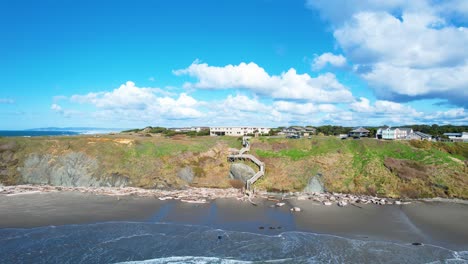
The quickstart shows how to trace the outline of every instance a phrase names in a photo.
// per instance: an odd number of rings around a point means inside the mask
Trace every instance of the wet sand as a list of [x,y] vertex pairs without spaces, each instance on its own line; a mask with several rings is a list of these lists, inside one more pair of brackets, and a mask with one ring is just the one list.
[[[0,195],[0,228],[26,228],[53,225],[80,224],[113,221],[165,222],[208,226],[228,230],[251,232],[273,235],[289,231],[300,231],[334,235],[365,240],[381,240],[408,243],[418,242],[440,246],[455,250],[468,250],[468,205],[448,202],[414,202],[408,205],[390,205],[380,206],[372,204],[346,207],[326,206],[309,201],[285,200],[286,205],[282,207],[271,207],[275,202],[260,199],[256,199],[257,206],[234,199],[217,199],[207,204],[193,204],[176,201],[163,201],[150,197],[124,196],[120,197],[104,196],[71,192],[59,192],[57,193],[38,193],[10,196]],[[299,206],[303,211],[292,213],[288,210],[293,206]]]

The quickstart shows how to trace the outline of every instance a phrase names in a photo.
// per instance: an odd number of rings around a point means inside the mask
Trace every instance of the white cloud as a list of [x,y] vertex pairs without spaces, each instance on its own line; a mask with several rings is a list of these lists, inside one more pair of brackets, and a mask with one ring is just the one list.
[[320,70],[327,66],[327,64],[329,64],[335,67],[342,67],[346,65],[346,58],[340,54],[341,55],[335,55],[331,53],[327,52],[313,59],[312,68],[314,70]]
[[115,90],[95,93],[89,93],[85,95],[75,95],[71,96],[71,101],[83,104],[92,104],[100,111],[95,115],[99,117],[135,119],[152,120],[160,118],[173,119],[189,119],[202,117],[203,113],[196,109],[198,103],[196,99],[184,93],[180,94],[177,98],[166,96],[157,96],[162,93],[160,89],[156,88],[143,88],[137,87],[133,82],[129,81]]
[[426,122],[428,122],[442,124],[466,125],[468,122],[468,112],[466,112],[464,108],[454,108],[456,109],[451,109],[444,111],[438,111],[434,113],[425,115],[423,119],[422,120]]
[[59,114],[63,116],[63,117],[70,118],[73,116],[80,116],[82,113],[78,111],[74,110],[65,109],[61,106],[55,103],[51,105],[50,109],[54,112]]
[[55,112],[59,112],[59,113],[63,112],[63,110],[61,106],[56,104],[52,104],[51,106],[51,110],[53,110]]
[[[381,99],[403,101],[424,98],[438,98],[445,99],[452,103],[467,107],[468,103],[468,52],[468,28],[455,25],[452,20],[451,13],[463,13],[467,4],[458,0],[447,1],[379,1],[374,0],[324,1],[309,1],[308,5],[321,11],[322,15],[331,21],[334,29],[334,36],[349,61],[355,65],[356,72],[362,76],[376,92],[377,96]],[[457,11],[453,10],[452,6],[460,7]]]
[[333,23],[331,24],[336,27],[340,26],[356,13],[361,12],[381,12],[398,13],[404,10],[408,11],[431,12],[431,6],[424,0],[390,0],[386,1],[376,0],[307,0],[306,6],[312,9],[318,9],[323,17]]
[[370,113],[378,115],[387,115],[392,116],[399,115],[415,117],[418,117],[422,115],[422,113],[417,111],[413,108],[409,106],[400,103],[384,100],[378,100],[372,105],[370,102],[370,100],[364,97],[360,97],[358,100],[350,104],[349,107],[351,110],[360,113]]
[[0,98],[0,104],[13,104],[16,102],[12,99],[6,98]]
[[321,104],[317,105],[310,103],[302,103],[286,101],[277,101],[273,103],[273,108],[278,111],[296,115],[309,115],[313,114],[322,113],[334,112],[338,111],[336,106],[331,104]]
[[352,95],[348,88],[341,84],[332,73],[328,73],[313,77],[307,74],[298,74],[295,69],[291,69],[279,75],[270,75],[261,67],[254,63],[241,63],[238,65],[228,65],[223,67],[209,66],[208,64],[195,61],[188,68],[174,71],[175,75],[188,75],[197,78],[199,82],[193,83],[186,83],[184,88],[213,89],[227,89],[234,88],[250,90],[256,94],[276,99],[298,99],[324,103],[347,102],[352,101]]
[[247,96],[243,95],[235,95],[237,96],[228,95],[226,99],[221,102],[220,107],[228,111],[231,111],[232,109],[249,112],[259,112],[266,113],[271,110],[271,107],[267,106],[263,103],[259,102],[257,98],[252,99]]

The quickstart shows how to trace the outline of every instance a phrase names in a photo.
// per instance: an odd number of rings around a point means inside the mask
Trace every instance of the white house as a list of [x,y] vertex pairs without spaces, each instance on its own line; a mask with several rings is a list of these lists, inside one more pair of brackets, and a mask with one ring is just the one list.
[[210,127],[210,135],[213,136],[220,136],[224,135],[229,136],[244,136],[250,134],[255,134],[257,133],[261,135],[268,135],[271,129],[270,128],[262,127]]
[[444,135],[448,137],[451,140],[449,141],[458,142],[468,142],[468,132],[462,132],[460,133],[444,133]]
[[382,139],[388,139],[392,140],[399,139],[408,139],[411,134],[413,134],[413,130],[410,128],[394,128],[388,127],[388,128],[380,130]]
[[192,132],[190,131],[200,132],[201,130],[210,129],[207,127],[183,127],[179,128],[170,128],[168,129],[176,132]]
[[312,127],[308,126],[304,127],[300,126],[293,126],[285,128],[280,132],[284,135],[289,136],[295,136],[293,135],[300,136],[308,136],[312,135],[316,133],[316,129]]

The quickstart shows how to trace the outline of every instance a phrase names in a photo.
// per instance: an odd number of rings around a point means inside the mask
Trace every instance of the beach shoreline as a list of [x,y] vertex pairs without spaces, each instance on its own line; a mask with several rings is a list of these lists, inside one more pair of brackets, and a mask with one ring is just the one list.
[[[286,232],[304,232],[333,235],[349,238],[363,240],[391,241],[397,243],[421,243],[434,245],[456,250],[468,250],[468,231],[463,224],[468,215],[468,205],[461,203],[449,203],[438,201],[414,201],[410,204],[391,205],[363,204],[341,207],[336,205],[326,206],[314,200],[293,198],[283,200],[284,205],[277,206],[278,202],[273,199],[266,199],[261,197],[253,198],[254,205],[241,197],[225,197],[213,199],[203,203],[195,203],[172,199],[162,200],[155,196],[122,195],[116,196],[73,191],[56,191],[52,192],[35,192],[18,195],[0,195],[0,228],[32,228],[45,226],[74,225],[107,222],[141,222],[168,223],[205,226],[226,230],[273,235],[277,235]],[[291,212],[294,207],[302,208],[300,212]]]

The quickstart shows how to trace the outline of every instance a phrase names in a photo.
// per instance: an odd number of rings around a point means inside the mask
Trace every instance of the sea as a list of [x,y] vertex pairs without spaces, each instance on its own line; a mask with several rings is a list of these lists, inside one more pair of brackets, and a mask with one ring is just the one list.
[[205,226],[152,222],[104,222],[90,224],[51,226],[23,229],[0,229],[0,259],[2,263],[143,263],[306,263],[468,263],[468,251],[455,251],[432,245],[361,240],[347,238],[331,235],[302,232],[287,232],[271,235],[225,230]]
[[71,131],[40,131],[20,130],[0,130],[0,137],[27,137],[48,136],[58,136],[77,135],[82,133]]

